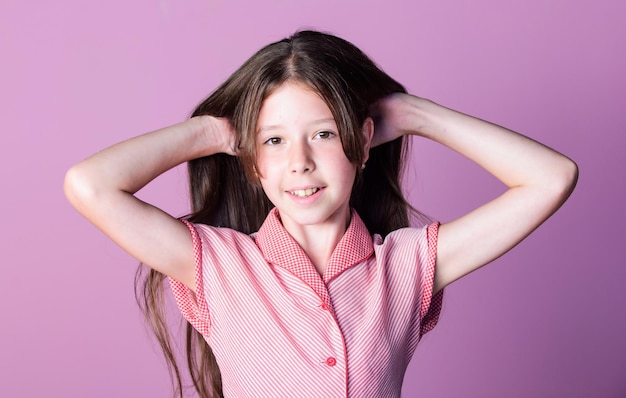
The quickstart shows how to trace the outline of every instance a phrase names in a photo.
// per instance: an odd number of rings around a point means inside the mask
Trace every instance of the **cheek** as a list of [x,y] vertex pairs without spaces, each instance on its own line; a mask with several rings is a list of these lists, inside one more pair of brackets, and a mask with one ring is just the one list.
[[337,164],[335,168],[342,176],[343,183],[347,186],[352,187],[356,178],[357,174],[357,166],[349,161],[350,160],[346,159],[339,164]]
[[356,173],[356,167],[347,157],[343,150],[344,149],[340,147],[326,153],[325,154],[327,162],[332,165],[332,167],[345,173]]
[[265,171],[267,167],[268,164],[267,157],[262,154],[263,153],[257,152],[255,159],[255,164],[254,162],[257,171],[259,175],[265,175]]
[[[261,181],[271,179],[272,175],[277,175],[277,170],[281,167],[280,162],[280,158],[278,158],[262,151],[258,151],[256,155],[255,164],[258,176]],[[264,183],[267,184],[267,182]]]

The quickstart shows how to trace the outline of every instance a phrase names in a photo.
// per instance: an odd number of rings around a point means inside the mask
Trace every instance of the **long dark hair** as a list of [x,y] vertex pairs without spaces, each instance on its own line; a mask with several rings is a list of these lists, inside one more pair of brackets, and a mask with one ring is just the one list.
[[[369,114],[369,107],[378,100],[394,92],[405,92],[405,88],[381,70],[360,50],[349,42],[335,36],[315,31],[300,31],[289,37],[264,47],[250,58],[193,111],[192,116],[209,115],[228,118],[239,135],[241,155],[236,157],[220,154],[193,160],[188,163],[192,213],[186,217],[191,222],[231,228],[249,234],[258,230],[272,206],[254,176],[256,123],[263,100],[277,87],[288,81],[295,81],[305,84],[320,95],[327,104],[335,119],[346,157],[360,170],[364,155],[361,128]],[[350,204],[358,213],[371,233],[385,235],[396,229],[408,226],[410,207],[404,198],[400,184],[406,145],[403,137],[371,149],[366,169],[358,174],[354,184]],[[136,296],[164,352],[178,395],[182,397],[183,385],[165,319],[163,299],[163,275],[140,265],[136,279]],[[210,348],[201,335],[187,323],[187,362],[192,382],[200,397],[222,397],[221,378],[218,366]]]

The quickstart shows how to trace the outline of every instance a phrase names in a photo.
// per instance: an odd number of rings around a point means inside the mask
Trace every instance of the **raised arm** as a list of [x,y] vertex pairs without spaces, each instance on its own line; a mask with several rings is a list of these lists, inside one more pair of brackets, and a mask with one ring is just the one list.
[[72,167],[66,174],[64,188],[68,200],[78,211],[126,251],[145,264],[181,282],[194,289],[194,268],[192,242],[186,227],[176,219],[159,209],[136,198],[135,193],[160,174],[188,160],[221,152],[235,154],[235,137],[227,120],[206,116],[193,118],[173,126],[142,135],[117,144],[93,155]]
[[535,141],[507,129],[444,107],[427,100],[405,94],[394,94],[372,107],[372,114],[377,121],[373,145],[407,134],[417,135],[434,140],[458,152],[481,166],[510,188],[502,195],[455,220],[441,225],[439,232],[434,290],[437,291],[456,280],[501,256],[520,242],[558,209],[571,193],[576,183],[578,170],[575,163],[561,154]]

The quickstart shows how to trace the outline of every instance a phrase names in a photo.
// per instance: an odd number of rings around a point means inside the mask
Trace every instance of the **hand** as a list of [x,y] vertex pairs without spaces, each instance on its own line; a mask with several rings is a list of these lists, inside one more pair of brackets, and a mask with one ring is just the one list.
[[374,121],[374,136],[372,139],[372,147],[380,145],[393,140],[407,134],[412,134],[412,130],[409,103],[413,97],[411,95],[403,93],[393,93],[379,100],[370,107],[370,115]]
[[393,93],[373,104],[370,108],[370,115],[375,123],[374,134],[372,141],[372,147],[394,140],[404,135],[415,134],[419,134],[421,122],[416,111],[419,103],[422,99],[405,93]]
[[207,145],[206,146],[208,152],[205,156],[211,155],[217,153],[225,153],[234,156],[238,155],[239,149],[240,135],[234,130],[230,122],[227,118],[221,118],[204,115],[193,118],[202,123],[202,129],[204,133]]

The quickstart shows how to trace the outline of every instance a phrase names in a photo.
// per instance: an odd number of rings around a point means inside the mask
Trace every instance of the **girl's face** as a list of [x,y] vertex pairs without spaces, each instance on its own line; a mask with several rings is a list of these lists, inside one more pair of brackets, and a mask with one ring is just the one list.
[[345,227],[349,218],[349,202],[352,188],[356,173],[356,166],[349,161],[344,152],[336,123],[330,110],[320,96],[304,84],[295,82],[287,82],[276,89],[264,101],[257,121],[256,158],[259,178],[266,195],[277,208],[284,226],[288,231],[302,226],[330,223],[342,223]]

